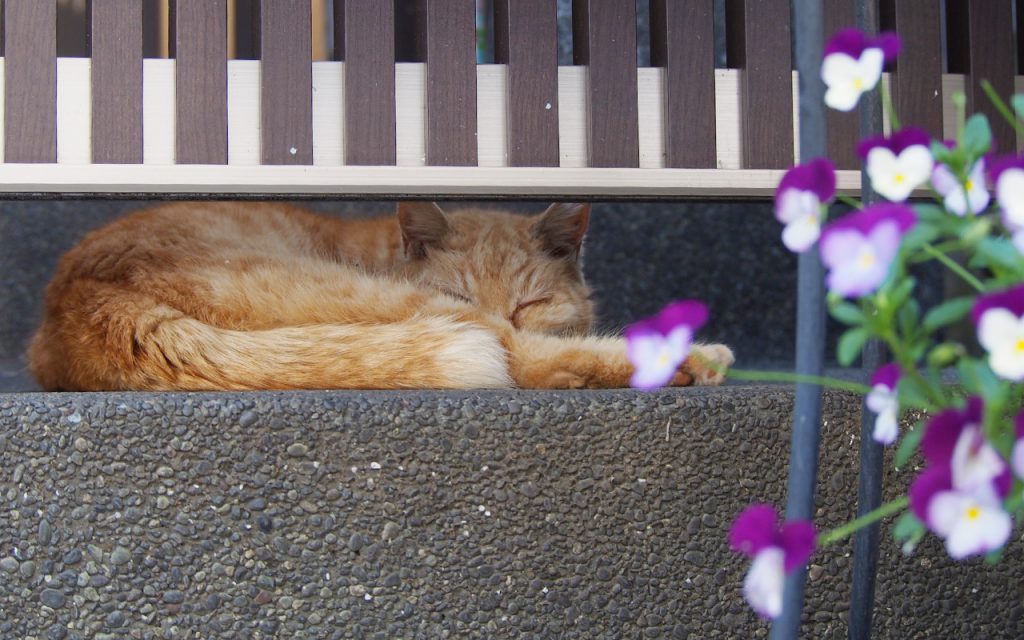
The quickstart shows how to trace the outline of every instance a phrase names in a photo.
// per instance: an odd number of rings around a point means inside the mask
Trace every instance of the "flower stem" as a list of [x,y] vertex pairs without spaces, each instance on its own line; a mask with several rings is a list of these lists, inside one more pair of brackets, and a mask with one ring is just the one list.
[[784,372],[731,369],[725,371],[730,378],[753,381],[787,382],[815,384],[866,395],[871,391],[870,387],[862,384],[830,377]]
[[980,83],[984,91],[990,100],[1007,122],[1011,124],[1019,135],[1024,136],[1024,126],[1013,113],[1002,99],[988,80],[983,79]]
[[928,243],[921,246],[923,251],[939,261],[959,276],[966,282],[980,292],[984,292],[986,287],[973,275],[953,260],[947,255]]
[[836,200],[845,204],[855,210],[859,210],[863,207],[861,201],[851,197],[844,194],[836,194]]
[[890,128],[890,132],[900,131],[900,122],[892,101],[890,93],[883,77],[878,84],[879,90],[884,110],[889,119]]
[[895,500],[887,503],[841,526],[821,534],[816,541],[819,549],[840,541],[848,537],[857,531],[867,526],[899,512],[906,508],[909,504],[909,497],[905,495]]

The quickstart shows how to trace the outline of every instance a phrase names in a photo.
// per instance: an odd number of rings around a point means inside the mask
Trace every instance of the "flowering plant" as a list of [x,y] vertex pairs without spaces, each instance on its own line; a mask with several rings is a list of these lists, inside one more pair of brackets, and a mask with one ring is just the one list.
[[[838,341],[837,358],[842,367],[853,364],[870,338],[885,343],[894,361],[875,372],[869,386],[824,378],[771,373],[774,379],[811,382],[864,393],[867,409],[876,415],[873,438],[882,445],[896,445],[895,466],[902,467],[919,451],[926,463],[904,496],[833,531],[817,534],[811,522],[799,521],[779,525],[773,506],[753,505],[736,519],[729,538],[733,548],[754,558],[742,591],[761,616],[773,618],[780,614],[783,576],[803,566],[814,551],[844,538],[860,528],[901,512],[893,533],[908,554],[928,532],[939,537],[954,560],[979,555],[996,562],[1016,523],[1024,520],[1024,156],[996,157],[989,124],[984,115],[964,116],[962,95],[957,101],[961,113],[956,141],[933,141],[923,130],[901,127],[882,86],[883,100],[889,110],[890,135],[865,140],[857,147],[873,190],[886,200],[868,206],[836,194],[836,171],[828,159],[812,159],[786,172],[776,191],[775,208],[785,246],[798,254],[817,245],[825,268],[829,313],[848,328]],[[851,29],[840,32],[827,44],[821,70],[827,106],[849,112],[880,81],[884,64],[897,56],[901,41],[892,33],[873,38]],[[626,333],[637,370],[663,372],[641,378],[643,389],[668,381],[665,364],[682,362],[695,330],[706,319],[706,312],[682,314],[677,304],[653,320],[640,323]],[[910,267],[935,261],[967,283],[973,294],[950,299],[926,310],[914,296],[917,283]],[[1019,134],[1024,135],[1024,95],[1014,97],[1007,106],[985,82],[985,91]],[[944,329],[970,317],[981,351],[975,356],[967,346],[942,337]],[[901,435],[898,418],[910,409],[927,416]],[[826,223],[830,204],[839,199],[855,211]],[[766,380],[769,374],[730,369],[730,377]],[[912,204],[911,195],[930,196]],[[967,256],[961,263],[950,255]]]

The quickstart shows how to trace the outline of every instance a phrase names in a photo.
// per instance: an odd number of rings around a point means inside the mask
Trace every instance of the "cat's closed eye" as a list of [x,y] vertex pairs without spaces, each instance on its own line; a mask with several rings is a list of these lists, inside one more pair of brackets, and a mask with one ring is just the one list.
[[516,329],[521,329],[521,314],[531,307],[538,305],[549,303],[552,299],[549,297],[541,297],[539,298],[530,298],[520,301],[517,305],[510,318],[510,321]]
[[473,300],[468,296],[445,286],[436,286],[439,292],[447,296],[468,304],[475,304]]

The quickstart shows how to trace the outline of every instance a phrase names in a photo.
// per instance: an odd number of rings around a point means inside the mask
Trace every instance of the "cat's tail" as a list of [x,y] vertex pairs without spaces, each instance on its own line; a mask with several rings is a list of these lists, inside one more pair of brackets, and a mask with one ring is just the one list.
[[[436,316],[380,325],[350,325],[322,324],[243,331],[215,327],[167,308],[149,311],[145,322],[136,317],[127,327],[110,322],[101,341],[75,340],[73,346],[46,334],[45,324],[30,348],[31,367],[44,387],[85,390],[135,389],[140,390],[229,390],[346,388],[379,389],[425,388],[503,388],[512,386],[504,350],[496,336],[481,326]],[[88,349],[91,353],[61,353],[53,351],[61,341],[65,349]]]

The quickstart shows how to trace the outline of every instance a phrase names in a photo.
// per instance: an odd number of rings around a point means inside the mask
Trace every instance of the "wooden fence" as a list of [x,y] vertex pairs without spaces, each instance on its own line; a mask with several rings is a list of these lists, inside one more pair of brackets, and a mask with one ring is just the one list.
[[[620,197],[770,196],[783,170],[797,161],[795,92],[798,80],[791,67],[790,0],[725,0],[729,68],[715,68],[713,0],[650,0],[651,67],[637,67],[634,0],[573,0],[574,65],[557,66],[554,0],[494,0],[494,64],[477,64],[475,0],[418,0],[413,34],[420,39],[426,62],[395,62],[395,0],[333,0],[334,61],[311,60],[311,0],[254,0],[255,60],[228,59],[227,0],[176,0],[168,4],[170,59],[143,58],[143,0],[93,0],[89,5],[90,58],[56,57],[56,3],[52,0],[3,0],[0,194],[332,194],[354,196],[573,196]],[[944,17],[936,0],[881,0],[883,26],[900,32],[905,50],[888,76],[903,123],[919,124],[938,136],[952,137],[955,127],[954,91],[967,91],[969,108],[988,108],[978,81],[987,77],[1004,96],[1024,88],[1017,61],[1023,58],[1024,0],[948,0]],[[856,115],[832,113],[829,119],[831,156],[841,165],[840,187],[857,191]],[[827,34],[854,22],[853,1],[827,0]],[[1012,130],[994,115],[995,136],[1005,151],[1016,143]]]

